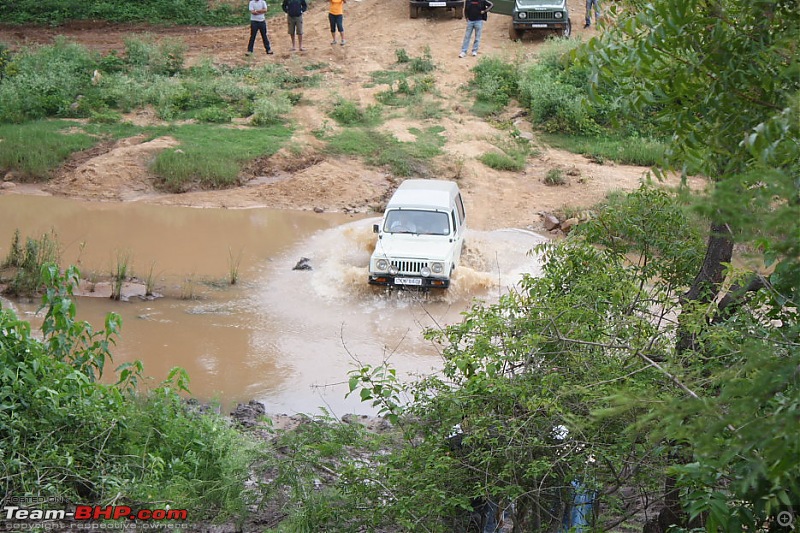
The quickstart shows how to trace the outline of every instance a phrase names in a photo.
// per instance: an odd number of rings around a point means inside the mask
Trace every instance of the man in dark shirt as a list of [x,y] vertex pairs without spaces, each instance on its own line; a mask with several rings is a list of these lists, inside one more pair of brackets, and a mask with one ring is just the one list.
[[462,58],[466,56],[472,34],[474,30],[475,37],[472,49],[472,56],[477,56],[482,32],[483,24],[487,17],[488,12],[492,9],[493,3],[488,0],[466,0],[464,10],[464,14],[467,21],[467,26],[459,57]]

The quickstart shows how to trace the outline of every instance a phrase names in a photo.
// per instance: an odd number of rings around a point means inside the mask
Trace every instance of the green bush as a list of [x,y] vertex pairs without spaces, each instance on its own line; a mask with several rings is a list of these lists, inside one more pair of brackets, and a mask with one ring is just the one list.
[[85,48],[76,44],[70,43],[63,38],[57,38],[55,44],[21,51],[5,66],[5,75],[0,84],[0,122],[10,122],[17,123],[52,116],[79,116],[78,95],[85,95],[92,90],[91,80],[93,71],[97,64],[96,57]]
[[476,99],[480,102],[490,103],[496,110],[505,107],[512,98],[516,98],[518,93],[518,77],[516,67],[497,58],[488,58],[482,57],[473,69],[474,77],[472,83],[472,87],[476,94]]
[[292,104],[286,93],[275,94],[275,95],[258,98],[254,101],[253,109],[252,124],[257,126],[274,125],[282,123],[285,119],[285,115],[291,112]]
[[110,349],[121,325],[118,315],[108,314],[104,329],[95,331],[88,323],[75,320],[76,307],[70,296],[80,274],[70,267],[63,276],[53,264],[42,267],[42,279],[46,290],[43,300],[45,312],[41,341],[32,334],[29,323],[19,320],[11,310],[0,308],[0,425],[0,454],[3,463],[4,491],[0,503],[8,505],[13,494],[31,494],[87,503],[106,503],[112,499],[119,504],[188,508],[192,521],[234,514],[241,515],[247,505],[243,493],[251,462],[256,458],[254,446],[217,416],[195,413],[178,394],[186,389],[189,377],[176,368],[165,382],[147,395],[135,390],[142,371],[141,363],[122,365],[116,385],[107,385],[99,381],[111,359]]
[[200,109],[194,113],[194,118],[200,122],[219,123],[229,123],[233,117],[230,111],[224,107],[205,107],[207,108]]
[[328,115],[341,125],[346,126],[354,126],[358,125],[363,126],[374,125],[380,122],[380,107],[376,106],[371,106],[364,110],[355,102],[340,97],[334,103],[332,109]]
[[246,20],[246,9],[234,10],[226,3],[220,3],[215,7],[210,7],[208,2],[176,2],[168,0],[141,0],[134,2],[127,2],[123,0],[107,0],[92,2],[77,0],[54,0],[46,5],[32,0],[17,0],[0,3],[0,20],[13,24],[41,24],[43,20],[52,25],[59,25],[71,20],[105,20],[118,23],[129,22],[167,23],[189,25],[224,25],[239,24]]
[[183,67],[186,45],[176,39],[166,39],[158,42],[152,37],[141,38],[137,37],[125,39],[125,61],[129,66],[145,71],[149,74],[171,76],[181,71]]

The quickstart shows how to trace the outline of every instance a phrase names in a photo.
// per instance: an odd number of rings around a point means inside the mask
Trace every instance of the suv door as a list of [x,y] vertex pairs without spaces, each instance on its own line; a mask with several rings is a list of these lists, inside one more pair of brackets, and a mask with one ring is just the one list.
[[516,0],[493,0],[494,5],[490,13],[513,16],[513,12],[516,4]]

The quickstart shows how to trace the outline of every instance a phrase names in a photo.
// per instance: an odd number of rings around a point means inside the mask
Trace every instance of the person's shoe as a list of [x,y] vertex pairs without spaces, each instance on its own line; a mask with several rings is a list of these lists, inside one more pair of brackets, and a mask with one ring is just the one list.
[[272,49],[269,49],[265,52],[269,55],[272,55],[274,52],[273,53]]
[[590,27],[590,23],[586,23],[583,28],[586,29]]
[[334,38],[334,40],[332,40],[330,44],[333,45],[337,44],[337,42]]
[[478,55],[478,52],[477,51],[473,51],[471,55],[474,57]]
[[252,56],[253,52],[252,51],[248,51],[244,54],[247,56]]
[[344,46],[346,42],[343,38],[340,43],[341,46]]
[[290,48],[290,51],[295,51],[296,49],[297,48],[294,47]]
[[303,47],[301,47],[300,46],[299,51],[303,52],[301,51],[305,51],[307,50]]
[[466,57],[466,53],[465,52],[461,52],[458,57],[461,58],[462,58]]

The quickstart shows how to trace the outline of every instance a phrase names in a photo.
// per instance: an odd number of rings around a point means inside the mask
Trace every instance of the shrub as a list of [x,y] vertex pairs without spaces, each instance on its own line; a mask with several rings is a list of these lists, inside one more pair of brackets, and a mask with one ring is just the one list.
[[125,40],[125,61],[131,66],[155,75],[165,75],[170,76],[182,71],[186,47],[181,41],[173,39],[167,39],[158,42],[152,37],[144,38],[130,38]]
[[341,125],[345,126],[366,125],[374,125],[380,121],[380,107],[376,106],[371,106],[364,110],[356,102],[342,98],[338,98],[334,103],[332,109],[328,115]]
[[201,122],[218,123],[229,123],[233,117],[230,111],[224,107],[207,107],[194,112],[194,118]]
[[433,62],[431,52],[429,47],[426,47],[423,52],[423,56],[412,58],[409,64],[409,71],[413,73],[426,73],[435,70],[435,66]]
[[504,107],[509,103],[510,99],[516,97],[518,93],[518,77],[516,67],[497,58],[481,58],[473,70],[474,74],[472,85],[478,101],[490,103],[497,109]]
[[292,103],[285,93],[280,93],[273,96],[257,98],[254,103],[254,113],[251,121],[253,125],[261,126],[278,124],[283,122],[285,115],[291,111],[292,107]]
[[51,116],[74,116],[73,108],[78,96],[84,94],[91,89],[91,77],[96,64],[94,56],[84,47],[67,42],[64,38],[59,37],[54,44],[24,51],[16,55],[5,67],[5,76],[0,86],[0,122],[18,122]]
[[89,324],[75,319],[76,308],[71,295],[80,273],[72,266],[62,275],[54,265],[44,265],[41,280],[46,288],[43,300],[45,312],[41,341],[33,336],[29,323],[20,321],[12,311],[0,308],[0,328],[4,348],[0,352],[0,417],[0,447],[3,451],[4,496],[0,496],[0,504],[9,505],[8,495],[27,493],[97,504],[112,500],[129,504],[153,503],[157,508],[174,507],[190,508],[189,516],[194,520],[241,513],[245,510],[244,486],[256,453],[251,441],[233,431],[221,418],[191,411],[178,393],[187,392],[188,376],[177,368],[150,394],[139,394],[136,388],[143,369],[140,362],[121,366],[118,383],[110,386],[98,381],[111,359],[110,347],[119,331],[121,319],[113,313],[106,317],[104,329],[94,330]]
[[487,166],[496,170],[507,171],[520,171],[524,169],[525,162],[525,158],[513,157],[505,153],[492,152],[488,152],[480,156],[479,160]]
[[557,186],[566,184],[566,180],[563,169],[557,168],[551,168],[546,174],[544,179],[544,183],[549,186]]

